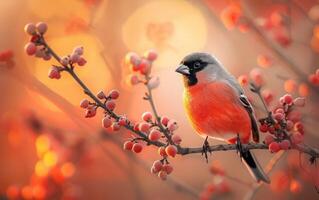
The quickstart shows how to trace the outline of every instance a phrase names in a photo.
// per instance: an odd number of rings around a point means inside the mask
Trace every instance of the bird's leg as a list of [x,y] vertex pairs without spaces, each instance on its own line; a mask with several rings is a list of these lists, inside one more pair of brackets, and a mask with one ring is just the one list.
[[207,163],[208,163],[208,157],[207,153],[209,152],[211,155],[212,151],[211,152],[209,144],[208,140],[208,136],[206,136],[206,138],[203,144],[202,149],[202,155],[204,155]]
[[237,134],[236,143],[237,152],[242,160],[243,154],[244,153],[245,153],[241,142],[240,139],[239,134]]

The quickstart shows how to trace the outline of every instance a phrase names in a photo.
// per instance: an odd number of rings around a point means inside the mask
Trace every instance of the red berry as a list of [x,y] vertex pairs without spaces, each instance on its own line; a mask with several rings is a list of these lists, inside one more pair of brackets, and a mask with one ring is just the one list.
[[80,107],[83,108],[87,108],[88,107],[90,102],[88,101],[90,100],[84,99],[83,99],[80,104]]
[[83,66],[88,62],[85,60],[86,59],[80,56],[77,62],[77,63],[79,66]]
[[100,99],[104,99],[105,97],[105,95],[103,91],[99,91],[97,95],[98,98]]
[[172,132],[176,130],[178,127],[177,122],[174,120],[169,120],[169,121],[167,125],[168,130]]
[[112,100],[108,100],[105,104],[106,108],[110,110],[111,111],[113,111],[114,110],[116,105],[114,101]]
[[131,75],[130,77],[130,81],[131,85],[135,85],[139,83],[140,81],[137,75]]
[[164,164],[162,168],[164,168],[162,170],[166,172],[168,174],[172,173],[173,169],[173,167],[169,164]]
[[285,116],[283,115],[285,114],[279,113],[275,113],[274,115],[273,113],[273,118],[277,120],[278,121],[279,121],[283,120]]
[[133,152],[138,153],[140,153],[141,152],[143,148],[142,144],[139,143],[135,143],[132,148]]
[[155,173],[156,172],[158,172],[162,170],[163,165],[161,161],[159,160],[155,161],[154,161],[153,165]]
[[259,126],[259,130],[262,132],[266,133],[268,130],[268,125],[267,124],[263,124]]
[[29,23],[25,25],[24,30],[27,34],[32,35],[36,33],[36,27],[33,23]]
[[140,131],[145,133],[149,131],[150,127],[150,124],[145,122],[141,122],[140,124],[139,122],[139,129]]
[[168,122],[169,122],[169,118],[165,116],[164,116],[162,117],[161,118],[161,123],[162,125],[167,126]]
[[291,120],[287,120],[286,125],[286,129],[289,131],[293,129],[294,125],[294,124]]
[[284,103],[289,104],[287,105],[291,105],[293,103],[293,99],[291,95],[289,94],[287,94],[283,96],[283,99]]
[[126,150],[132,150],[133,146],[133,142],[131,141],[126,141],[123,145],[123,149]]
[[153,117],[153,116],[151,112],[144,112],[142,115],[142,119],[147,122],[151,121]]
[[318,78],[319,78],[319,69],[317,69],[315,73]]
[[154,141],[156,141],[160,139],[161,138],[161,134],[160,131],[159,131],[156,129],[152,129],[149,135],[148,136],[149,140]]
[[174,143],[178,145],[180,144],[182,140],[180,136],[175,134],[171,137],[171,138]]
[[284,140],[280,142],[279,145],[282,150],[288,150],[290,146],[290,141],[288,140]]
[[113,122],[111,126],[112,130],[112,131],[116,131],[120,130],[121,126],[116,122]]
[[269,149],[272,153],[276,153],[276,152],[280,151],[280,147],[278,143],[277,142],[273,142],[269,144]]
[[272,61],[270,57],[266,55],[258,55],[257,60],[257,62],[260,67],[267,68],[271,66],[272,65]]
[[309,82],[313,84],[314,85],[319,85],[319,77],[314,74],[310,74],[308,77]]
[[46,53],[45,53],[43,57],[43,60],[47,61],[51,59],[52,58],[50,54]]
[[175,157],[177,153],[177,149],[175,145],[168,145],[165,149],[165,151],[168,156]]
[[37,49],[35,44],[31,42],[30,42],[26,44],[24,48],[25,48],[25,52],[29,55],[30,55],[30,56],[35,54]]
[[48,77],[52,79],[60,79],[61,77],[59,69],[56,67],[51,67],[49,71]]
[[291,139],[292,143],[295,144],[299,144],[303,142],[303,135],[301,133],[297,132],[296,132],[292,134]]
[[166,157],[167,155],[164,147],[159,147],[158,150],[158,154],[161,156]]
[[47,24],[43,22],[40,22],[36,24],[36,27],[38,31],[40,34],[44,34],[47,30]]
[[135,125],[133,127],[134,131],[139,131],[139,123],[135,123],[137,124],[133,124]]
[[140,71],[140,73],[144,75],[149,74],[151,69],[151,65],[149,61],[145,59],[142,59],[139,65]]
[[167,178],[167,173],[164,171],[160,171],[158,175],[158,177],[162,179],[162,180],[166,180]]
[[117,99],[119,96],[119,91],[115,90],[111,90],[108,95],[111,99]]
[[268,145],[274,141],[274,137],[272,135],[268,134],[267,134],[264,140],[265,144]]
[[302,123],[300,122],[296,122],[294,126],[294,129],[297,131],[303,131],[304,129],[304,127]]
[[293,104],[296,106],[300,107],[304,107],[305,105],[305,98],[303,97],[298,97],[294,99]]
[[96,108],[92,107],[91,107],[86,110],[86,114],[85,117],[87,118],[91,118],[95,116],[96,114]]
[[118,121],[118,124],[121,126],[126,126],[127,125],[127,121],[126,117],[120,117]]
[[155,59],[156,61],[157,56],[158,56],[156,51],[152,50],[150,50],[146,52],[145,51],[144,56],[148,61],[153,62]]
[[103,118],[102,121],[102,125],[104,128],[108,128],[112,125],[112,121],[110,117],[108,116],[107,116]]

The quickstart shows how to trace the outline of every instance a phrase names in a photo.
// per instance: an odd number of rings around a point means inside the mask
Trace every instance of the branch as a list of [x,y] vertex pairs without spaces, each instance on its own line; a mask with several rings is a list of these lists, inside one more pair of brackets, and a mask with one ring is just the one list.
[[[89,96],[97,105],[107,112],[110,116],[116,120],[120,120],[120,116],[115,113],[107,108],[104,103],[101,102],[92,92],[81,80],[74,71],[72,66],[64,66],[64,70],[70,74],[74,79],[82,88],[85,94]],[[124,126],[124,127],[144,139],[148,144],[160,147],[167,146],[163,143],[158,141],[153,141],[149,140],[147,136],[142,132],[134,129],[133,125],[129,123]],[[292,147],[292,149],[295,149],[307,154],[314,158],[319,158],[319,150],[308,146],[302,145],[297,145]],[[184,155],[198,153],[202,153],[202,147],[195,148],[183,147],[178,146],[178,150],[177,154]],[[210,146],[210,151],[222,151],[237,150],[236,144],[225,144],[223,145],[216,145]],[[147,86],[150,98],[149,99],[151,105],[159,126],[162,130],[163,128],[165,136],[169,141],[170,136],[166,136],[166,129],[163,127],[161,128],[161,124],[151,95],[151,89]],[[243,147],[248,150],[253,149],[268,149],[268,146],[265,144],[259,143],[261,144],[243,144]],[[41,37],[41,43],[47,48],[49,53],[60,63],[61,58],[51,49],[42,36]],[[266,106],[266,104],[263,105]]]

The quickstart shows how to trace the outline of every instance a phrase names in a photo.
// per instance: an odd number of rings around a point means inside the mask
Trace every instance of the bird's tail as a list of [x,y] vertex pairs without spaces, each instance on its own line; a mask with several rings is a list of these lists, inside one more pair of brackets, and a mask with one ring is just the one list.
[[258,182],[262,181],[266,183],[270,183],[270,180],[263,170],[262,168],[256,159],[253,153],[249,151],[242,153],[242,156],[244,163],[251,175],[251,177],[252,175],[257,182]]

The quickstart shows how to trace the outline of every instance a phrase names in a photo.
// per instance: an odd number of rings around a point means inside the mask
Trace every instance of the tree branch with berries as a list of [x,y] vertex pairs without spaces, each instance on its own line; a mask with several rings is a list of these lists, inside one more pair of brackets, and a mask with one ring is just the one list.
[[[128,130],[133,134],[132,138],[124,142],[123,149],[139,153],[143,150],[145,145],[158,147],[158,152],[161,158],[155,161],[151,169],[152,173],[157,174],[164,181],[173,170],[168,158],[174,158],[177,154],[184,155],[203,152],[202,147],[195,148],[181,146],[182,139],[176,132],[178,125],[176,121],[165,116],[159,115],[154,102],[152,91],[159,86],[159,78],[151,76],[152,63],[157,59],[157,53],[152,50],[148,51],[142,56],[132,52],[127,54],[125,59],[126,63],[131,69],[133,73],[129,78],[131,85],[144,84],[147,91],[143,99],[149,102],[152,112],[147,112],[143,113],[141,122],[134,123],[124,115],[120,115],[115,112],[116,105],[116,101],[119,97],[119,92],[116,90],[111,90],[107,95],[102,91],[95,95],[80,78],[75,72],[85,65],[86,61],[83,56],[84,52],[84,48],[80,46],[75,48],[71,54],[61,57],[50,47],[46,41],[44,36],[47,30],[47,25],[42,22],[35,25],[31,23],[25,26],[25,32],[31,36],[30,41],[25,46],[25,50],[28,55],[49,60],[53,57],[59,64],[51,67],[49,71],[48,77],[52,79],[60,79],[63,73],[69,73],[91,100],[85,99],[81,101],[80,105],[85,111],[85,117],[90,118],[94,117],[99,109],[105,114],[102,120],[102,126],[107,129],[113,131],[117,131],[122,127]],[[267,106],[260,92],[261,88],[259,74],[255,73],[251,89],[261,100],[264,106],[267,116],[259,120],[260,124],[260,131],[267,134],[263,143],[255,143],[243,144],[243,149],[268,149],[273,153],[283,150],[287,150],[294,149],[309,155],[312,163],[319,157],[319,150],[303,144],[304,131],[303,126],[291,113],[296,109],[305,105],[305,99],[300,97],[294,99],[288,94],[280,98],[280,103],[274,110],[270,111]],[[210,152],[237,150],[236,144],[221,144],[209,146]]]

